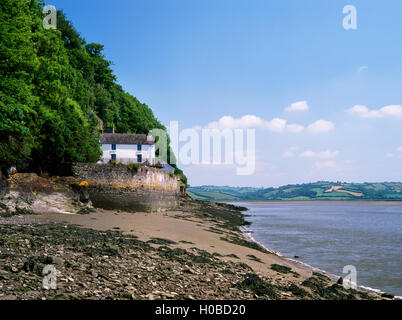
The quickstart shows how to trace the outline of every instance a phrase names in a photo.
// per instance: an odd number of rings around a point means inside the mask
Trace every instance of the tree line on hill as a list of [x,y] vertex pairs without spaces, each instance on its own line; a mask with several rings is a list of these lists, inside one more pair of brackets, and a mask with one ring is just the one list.
[[[395,182],[373,183],[352,183],[320,181],[315,183],[298,184],[282,186],[277,188],[263,188],[241,187],[217,186],[191,186],[188,190],[189,194],[195,199],[212,201],[290,201],[341,200],[363,200],[398,201],[402,201],[402,183]],[[336,190],[331,187],[340,187]]]

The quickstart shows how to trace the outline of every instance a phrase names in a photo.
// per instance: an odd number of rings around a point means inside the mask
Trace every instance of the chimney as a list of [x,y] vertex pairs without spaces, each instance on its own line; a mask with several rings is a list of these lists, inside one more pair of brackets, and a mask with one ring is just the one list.
[[153,143],[154,141],[154,139],[151,133],[149,132],[147,136],[147,142]]
[[105,127],[104,132],[105,133],[110,133],[114,134],[114,127]]

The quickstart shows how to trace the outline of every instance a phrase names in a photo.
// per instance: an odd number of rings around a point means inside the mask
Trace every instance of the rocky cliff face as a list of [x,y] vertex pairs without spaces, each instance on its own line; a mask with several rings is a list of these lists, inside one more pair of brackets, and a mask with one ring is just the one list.
[[0,182],[0,216],[6,216],[50,212],[55,213],[72,214],[84,212],[92,208],[90,201],[81,201],[81,191],[70,187],[76,182],[73,178],[47,177],[41,177],[33,173],[18,173],[11,175],[7,180],[3,176]]
[[177,206],[180,193],[180,184],[176,177],[174,177],[163,171],[153,168],[143,166],[112,164],[77,164],[72,167],[74,177],[79,180],[87,182],[89,197],[95,207],[107,209],[117,209],[129,211],[157,211],[171,209]]
[[98,208],[132,211],[158,211],[172,209],[177,206],[180,194],[180,184],[176,178],[163,171],[153,168],[138,166],[103,164],[76,164],[72,167],[73,176],[67,177],[61,177],[39,176],[33,173],[14,173],[8,179],[4,176],[0,175],[0,215],[6,216],[35,213],[51,212],[68,214],[85,213],[92,209],[92,205]]

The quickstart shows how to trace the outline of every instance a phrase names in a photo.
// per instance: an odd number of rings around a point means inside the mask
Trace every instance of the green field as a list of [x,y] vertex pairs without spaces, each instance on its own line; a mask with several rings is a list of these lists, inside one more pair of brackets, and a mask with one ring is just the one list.
[[208,186],[190,187],[188,191],[191,197],[195,199],[213,201],[311,201],[347,201],[351,200],[380,201],[402,201],[402,183],[394,183],[390,182],[378,183],[352,183],[330,182],[319,182],[306,184],[292,185],[288,185],[277,188],[264,188],[216,186]]

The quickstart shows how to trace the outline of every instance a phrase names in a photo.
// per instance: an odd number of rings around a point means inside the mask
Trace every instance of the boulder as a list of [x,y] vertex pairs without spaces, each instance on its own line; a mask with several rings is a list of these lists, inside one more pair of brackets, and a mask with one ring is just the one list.
[[17,173],[17,168],[14,166],[10,167],[7,169],[7,175],[9,176],[13,175]]
[[79,191],[80,201],[80,202],[84,203],[88,203],[90,199],[90,194],[89,196],[88,188],[86,187],[81,187]]

